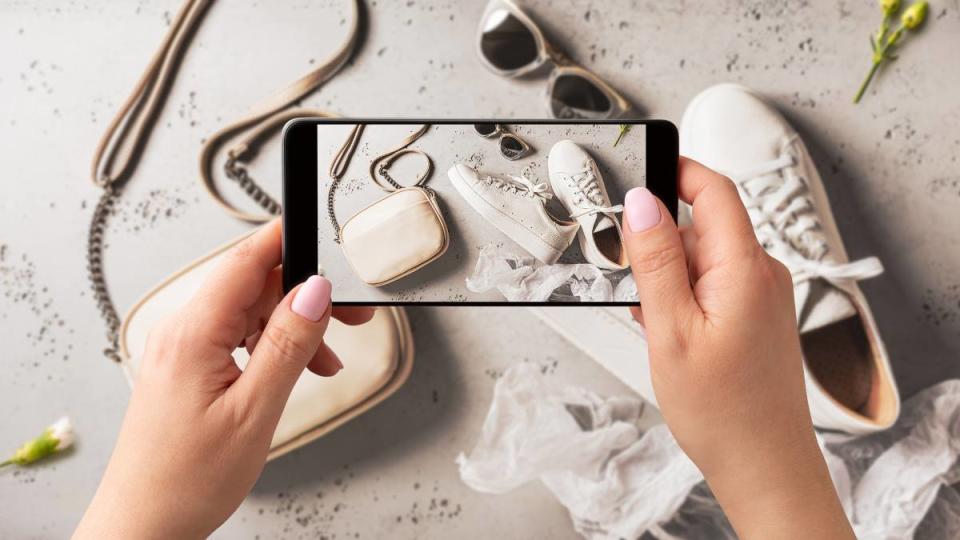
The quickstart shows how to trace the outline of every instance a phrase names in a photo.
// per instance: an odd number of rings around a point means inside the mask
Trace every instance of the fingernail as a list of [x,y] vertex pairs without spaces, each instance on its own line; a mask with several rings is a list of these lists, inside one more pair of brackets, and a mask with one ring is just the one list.
[[291,307],[292,311],[309,320],[315,322],[319,320],[326,311],[330,303],[332,287],[331,282],[325,278],[315,275],[312,276],[301,286],[292,302]]
[[627,219],[627,223],[631,232],[637,233],[645,231],[657,225],[661,219],[660,209],[656,198],[647,188],[641,187],[629,189],[625,196],[625,212]]

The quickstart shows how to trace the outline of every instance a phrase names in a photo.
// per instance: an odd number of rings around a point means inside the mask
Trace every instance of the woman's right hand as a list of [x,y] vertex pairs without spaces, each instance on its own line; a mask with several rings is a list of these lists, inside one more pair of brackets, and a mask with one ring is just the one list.
[[805,393],[800,343],[795,317],[791,277],[787,269],[761,249],[736,187],[730,180],[693,161],[681,158],[678,190],[681,199],[693,206],[694,224],[679,230],[663,204],[644,188],[635,188],[626,195],[623,227],[625,243],[642,304],[633,314],[646,327],[653,385],[663,416],[680,446],[698,466],[741,538],[854,538],[815,437]]

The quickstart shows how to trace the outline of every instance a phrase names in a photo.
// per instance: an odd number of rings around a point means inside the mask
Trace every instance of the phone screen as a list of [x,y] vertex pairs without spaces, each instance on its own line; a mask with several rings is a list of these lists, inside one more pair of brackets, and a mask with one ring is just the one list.
[[639,301],[630,273],[621,225],[624,195],[629,189],[647,184],[647,125],[641,124],[372,123],[317,123],[316,128],[317,213],[317,260],[320,272],[333,282],[335,303],[634,303]]

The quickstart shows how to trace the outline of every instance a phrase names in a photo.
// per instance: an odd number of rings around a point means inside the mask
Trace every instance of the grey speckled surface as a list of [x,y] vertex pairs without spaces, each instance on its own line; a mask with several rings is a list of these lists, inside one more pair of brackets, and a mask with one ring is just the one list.
[[[850,97],[867,66],[866,37],[878,21],[873,0],[805,1],[772,0],[571,2],[523,0],[560,43],[657,117],[678,120],[687,101],[712,82],[738,81],[766,92],[797,125],[818,161],[851,255],[880,255],[888,271],[865,285],[905,396],[960,371],[960,212],[960,103],[956,90],[960,85],[960,2],[934,0],[929,27],[906,46],[898,62],[879,77],[862,106],[850,106]],[[92,146],[166,29],[176,1],[117,2],[90,0],[69,2],[0,0],[0,326],[5,347],[0,359],[0,448],[11,449],[64,411],[75,417],[81,440],[72,454],[29,471],[0,473],[0,537],[65,537],[78,519],[107,460],[129,392],[118,369],[99,356],[103,336],[85,282],[83,252],[87,220],[98,192],[86,180]],[[446,537],[482,530],[487,537],[572,537],[565,511],[537,484],[500,498],[475,494],[460,485],[452,459],[473,444],[497,374],[516,361],[538,362],[548,376],[577,382],[608,394],[627,391],[521,310],[411,310],[420,356],[409,384],[387,403],[322,440],[269,465],[251,497],[221,531],[222,537]],[[126,306],[166,274],[247,229],[215,210],[196,183],[196,152],[203,138],[321,60],[345,32],[339,1],[262,3],[242,0],[214,4],[200,29],[110,231],[109,280],[119,305]],[[543,115],[542,80],[506,81],[486,73],[473,54],[472,37],[483,2],[383,2],[369,3],[370,31],[353,65],[305,104],[363,116],[522,117]],[[278,149],[265,150],[253,172],[276,191]]]

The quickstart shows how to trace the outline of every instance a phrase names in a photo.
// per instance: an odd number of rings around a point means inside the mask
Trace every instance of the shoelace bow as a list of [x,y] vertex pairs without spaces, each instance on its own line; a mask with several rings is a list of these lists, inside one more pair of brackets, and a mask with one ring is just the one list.
[[770,254],[785,264],[791,272],[795,284],[817,278],[821,278],[836,286],[877,276],[883,272],[883,266],[877,257],[869,257],[846,263],[836,263],[824,260],[830,248],[825,241],[813,233],[822,229],[810,198],[807,179],[796,173],[797,158],[787,150],[794,139],[792,137],[785,145],[779,158],[746,171],[731,176],[738,188],[760,242]]
[[589,165],[583,170],[567,175],[571,185],[574,189],[574,202],[581,210],[570,214],[571,219],[577,219],[588,215],[617,213],[623,211],[623,205],[615,205],[605,206],[602,193],[596,175]]
[[553,195],[546,184],[542,183],[535,183],[522,176],[511,176],[507,179],[491,176],[484,177],[484,181],[498,189],[510,193],[522,196],[534,197],[538,197],[545,202],[551,199]]

